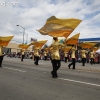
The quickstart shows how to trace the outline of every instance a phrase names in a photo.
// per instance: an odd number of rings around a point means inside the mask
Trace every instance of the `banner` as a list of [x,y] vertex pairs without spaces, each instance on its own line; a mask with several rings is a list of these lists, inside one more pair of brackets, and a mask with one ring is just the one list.
[[36,42],[38,40],[35,38],[31,38],[30,41],[32,42]]

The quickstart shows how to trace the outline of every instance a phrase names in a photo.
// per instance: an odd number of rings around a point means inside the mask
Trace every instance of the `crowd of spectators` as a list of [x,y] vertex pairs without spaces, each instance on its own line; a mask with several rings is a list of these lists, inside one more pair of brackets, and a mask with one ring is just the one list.
[[[7,57],[14,58],[21,58],[21,52],[16,52],[18,53],[14,52],[13,52],[6,54]],[[34,52],[25,52],[24,60],[25,59],[34,59]],[[95,53],[94,59],[95,63],[100,63],[100,53]],[[81,61],[81,56],[80,52],[76,52],[76,62],[80,63]],[[64,61],[65,60],[64,53],[63,51],[60,52],[61,60],[62,61]],[[71,60],[71,54],[72,53],[68,52],[67,57],[67,62],[70,62]],[[40,56],[40,60],[44,60],[44,58],[43,51],[41,51],[39,52]],[[86,55],[86,62],[89,63],[90,61],[90,57],[88,52]],[[51,58],[51,54],[49,51],[47,54],[47,60],[50,60]]]

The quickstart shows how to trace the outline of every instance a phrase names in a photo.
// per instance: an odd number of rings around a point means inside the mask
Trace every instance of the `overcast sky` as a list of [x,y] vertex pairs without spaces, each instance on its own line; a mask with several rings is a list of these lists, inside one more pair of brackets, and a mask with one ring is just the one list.
[[[47,18],[48,18],[54,15],[55,16],[58,18],[77,18],[82,20],[82,21],[79,25],[73,32],[69,37],[75,34],[80,33],[80,38],[93,38],[100,37],[100,0],[0,0],[0,36],[3,36],[14,35],[14,36],[13,40],[21,42],[23,42],[23,33],[23,29],[20,26],[21,26],[25,28],[25,32],[26,32],[24,37],[26,43],[27,35],[28,33],[28,41],[29,43],[31,36],[32,38],[36,38],[39,40],[48,39],[49,41],[49,43],[52,39],[52,37],[42,35],[37,31],[36,30],[41,28],[45,23]],[[19,26],[15,26],[17,25],[21,25]]]

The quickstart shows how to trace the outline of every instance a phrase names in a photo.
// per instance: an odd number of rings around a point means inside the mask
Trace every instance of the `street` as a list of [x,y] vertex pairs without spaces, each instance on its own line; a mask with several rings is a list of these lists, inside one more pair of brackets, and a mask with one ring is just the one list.
[[[81,66],[81,63],[76,63],[76,68],[75,70],[71,69],[68,69],[68,63],[66,63],[62,61],[61,63],[61,67],[58,71],[58,78],[53,78],[51,77],[52,65],[50,61],[46,61],[42,60],[39,61],[39,65],[34,65],[34,61],[31,59],[24,59],[23,63],[22,61],[21,63],[20,58],[13,58],[5,57],[3,61],[2,68],[0,68],[0,100],[100,100],[100,64],[96,64],[91,66],[90,64],[86,64],[86,65],[83,69],[83,66]],[[98,70],[99,68],[99,72]]]

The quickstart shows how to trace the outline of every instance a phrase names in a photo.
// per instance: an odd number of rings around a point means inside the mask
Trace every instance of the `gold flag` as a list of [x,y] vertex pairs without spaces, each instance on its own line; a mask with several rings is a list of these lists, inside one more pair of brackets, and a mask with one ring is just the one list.
[[98,47],[94,47],[90,49],[93,50],[95,53],[98,49]]
[[29,46],[32,45],[33,45],[38,48],[40,48],[48,41],[46,40],[40,40],[42,41],[38,41],[30,43]]
[[24,44],[19,44],[18,47],[23,49],[27,49],[29,46],[30,45]]
[[6,36],[4,37],[0,36],[0,45],[5,46],[9,45],[8,44],[14,36]]
[[72,47],[73,46],[68,46],[64,48],[63,47],[63,51],[65,51],[69,52],[69,51]]
[[96,45],[97,43],[86,42],[84,43],[80,43],[79,46],[81,46],[83,48],[88,48],[89,49]]
[[66,44],[69,45],[69,44],[72,45],[76,45],[78,42],[79,37],[80,33],[76,34],[70,38],[66,40]]
[[48,19],[47,19],[46,23],[42,28],[38,30],[42,35],[49,35],[55,37],[53,36],[60,37],[68,37],[73,31],[80,23],[82,20],[72,18],[68,19],[59,19],[54,16],[52,16]]

